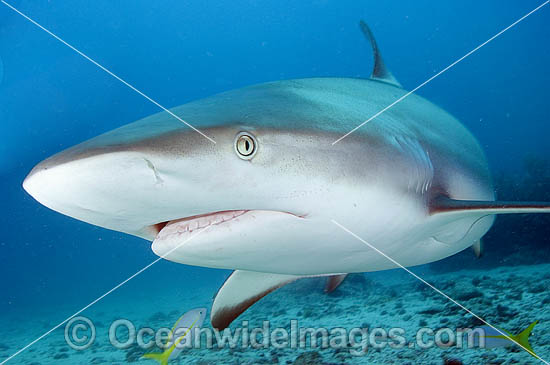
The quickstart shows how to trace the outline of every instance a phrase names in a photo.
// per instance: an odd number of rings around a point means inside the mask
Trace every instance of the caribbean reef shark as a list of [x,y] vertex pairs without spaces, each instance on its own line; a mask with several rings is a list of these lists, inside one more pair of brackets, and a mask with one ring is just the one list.
[[550,203],[496,201],[487,162],[479,143],[459,121],[444,110],[419,96],[412,94],[337,143],[333,142],[407,93],[385,66],[373,36],[366,23],[360,25],[374,51],[374,68],[369,79],[347,78],[311,78],[271,82],[226,92],[170,109],[173,113],[191,123],[216,142],[212,142],[164,111],[93,138],[46,159],[33,169],[23,183],[25,190],[45,206],[79,220],[153,241],[152,251],[169,260],[185,264],[235,270],[218,291],[211,312],[211,324],[221,330],[254,303],[277,288],[302,277],[331,276],[327,290],[335,289],[347,273],[392,269],[395,264],[330,222],[334,219],[405,267],[441,260],[471,246],[480,247],[480,239],[491,227],[496,213],[549,213]]

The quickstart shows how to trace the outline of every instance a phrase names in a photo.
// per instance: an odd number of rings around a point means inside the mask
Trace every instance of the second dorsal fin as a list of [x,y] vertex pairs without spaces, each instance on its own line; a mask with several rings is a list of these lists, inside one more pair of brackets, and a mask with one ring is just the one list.
[[360,27],[364,35],[370,42],[372,47],[374,60],[374,65],[373,70],[371,76],[372,79],[383,81],[387,83],[391,84],[395,86],[401,87],[401,85],[387,68],[384,63],[381,55],[378,48],[376,41],[372,32],[366,23],[362,19],[360,22]]

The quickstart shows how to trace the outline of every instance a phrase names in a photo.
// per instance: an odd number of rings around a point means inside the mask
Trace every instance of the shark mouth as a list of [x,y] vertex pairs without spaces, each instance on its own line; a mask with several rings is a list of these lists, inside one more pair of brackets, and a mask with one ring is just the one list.
[[229,210],[215,212],[192,216],[170,221],[163,222],[153,225],[153,229],[156,234],[156,240],[162,240],[192,233],[199,230],[212,226],[226,223],[248,212],[248,210]]
[[162,241],[176,239],[186,237],[200,230],[215,226],[227,226],[232,223],[238,223],[239,218],[244,218],[243,216],[247,214],[252,214],[251,218],[262,212],[272,215],[276,215],[280,214],[293,216],[297,218],[305,218],[306,216],[283,211],[267,211],[245,210],[226,210],[224,211],[219,211],[182,218],[163,222],[155,224],[149,227],[153,235],[155,241]]
[[[151,237],[151,248],[156,255],[164,259],[182,264],[214,268],[251,270],[265,267],[262,263],[269,251],[283,257],[293,256],[294,247],[293,242],[297,240],[306,240],[311,237],[311,220],[306,216],[302,216],[284,211],[274,210],[230,210],[220,211],[171,220],[165,223],[157,224],[156,237]],[[281,267],[286,267],[287,263],[278,263],[276,259],[271,265],[277,270]],[[303,248],[309,253],[309,248]]]

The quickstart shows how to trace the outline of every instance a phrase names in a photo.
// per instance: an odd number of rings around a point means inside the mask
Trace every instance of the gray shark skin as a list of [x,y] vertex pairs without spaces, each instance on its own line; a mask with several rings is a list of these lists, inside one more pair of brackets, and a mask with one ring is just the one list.
[[[263,296],[285,284],[302,277],[330,275],[335,276],[329,291],[341,282],[345,273],[394,269],[394,264],[330,222],[333,218],[404,266],[420,265],[442,259],[477,243],[491,227],[496,213],[548,213],[550,208],[547,203],[506,203],[496,201],[486,159],[478,142],[456,118],[420,96],[409,96],[335,145],[334,141],[406,93],[384,65],[372,34],[364,22],[362,29],[373,45],[375,65],[371,79],[335,78],[313,78],[271,82],[226,92],[170,109],[173,113],[192,124],[214,140],[214,144],[165,112],[156,114],[106,133],[46,159],[31,171],[22,186],[38,201],[51,209],[91,224],[138,236],[151,241],[155,253],[169,260],[185,264],[236,270],[217,293],[211,314],[212,326],[221,329]],[[240,143],[245,143],[252,153],[243,155]]]

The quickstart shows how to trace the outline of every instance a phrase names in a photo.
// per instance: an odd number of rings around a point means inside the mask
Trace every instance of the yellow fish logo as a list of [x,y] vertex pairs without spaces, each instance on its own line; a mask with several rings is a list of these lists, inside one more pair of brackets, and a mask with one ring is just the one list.
[[142,356],[144,358],[152,359],[157,361],[162,365],[167,365],[169,361],[177,358],[183,349],[182,344],[186,341],[193,341],[194,332],[202,326],[207,312],[206,308],[197,308],[187,312],[179,318],[172,328],[169,335],[168,341],[166,344],[166,350],[162,353],[149,353]]

